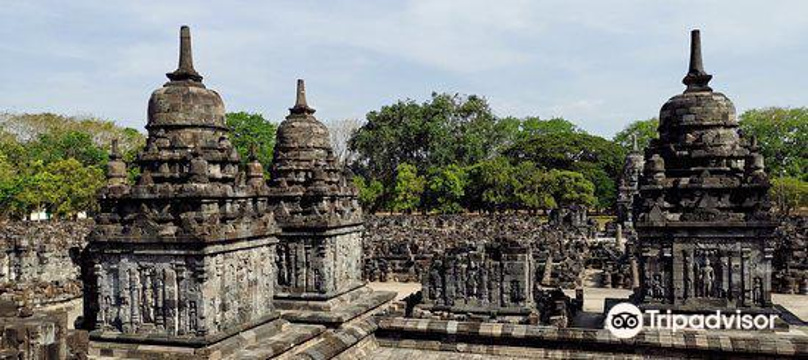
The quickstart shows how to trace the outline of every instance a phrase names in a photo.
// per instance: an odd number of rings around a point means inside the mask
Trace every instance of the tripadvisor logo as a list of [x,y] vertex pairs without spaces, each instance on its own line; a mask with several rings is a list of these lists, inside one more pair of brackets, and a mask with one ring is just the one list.
[[666,329],[674,332],[684,329],[725,329],[748,330],[760,330],[773,329],[778,315],[774,314],[743,314],[740,309],[728,314],[718,310],[708,315],[702,314],[673,314],[670,309],[663,313],[659,310],[647,310],[643,312],[633,304],[624,302],[616,305],[610,309],[605,320],[605,327],[616,337],[625,339],[635,337],[644,327],[643,321],[644,317],[648,319],[647,327],[657,329]]
[[643,315],[641,311],[638,307],[630,303],[624,302],[616,305],[611,308],[608,313],[605,322],[606,328],[615,336],[619,338],[631,338],[637,335],[643,328]]

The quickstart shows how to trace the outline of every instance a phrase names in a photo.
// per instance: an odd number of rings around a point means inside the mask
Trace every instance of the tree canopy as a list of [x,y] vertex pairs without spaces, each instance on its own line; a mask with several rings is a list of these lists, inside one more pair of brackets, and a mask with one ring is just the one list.
[[31,211],[44,210],[56,217],[68,217],[82,211],[93,211],[96,206],[96,194],[104,182],[104,168],[108,160],[108,149],[112,139],[118,139],[120,148],[126,161],[133,160],[137,151],[145,142],[145,137],[134,129],[117,127],[113,122],[86,117],[80,118],[51,114],[0,114],[0,210],[0,218],[25,218]]
[[799,178],[808,182],[808,108],[783,108],[771,107],[767,108],[748,110],[741,115],[739,120],[740,126],[746,136],[755,136],[761,152],[765,158],[768,172],[773,176],[787,176]]
[[[623,150],[608,140],[588,134],[573,123],[562,118],[544,120],[537,117],[495,117],[484,97],[433,93],[431,99],[421,104],[407,99],[368,113],[366,123],[354,133],[348,144],[355,153],[354,170],[365,179],[358,184],[366,187],[375,180],[381,185],[381,193],[373,200],[378,209],[412,211],[416,206],[419,210],[447,213],[469,210],[497,211],[549,209],[573,201],[581,205],[608,207],[613,202],[615,181],[623,161]],[[590,187],[573,186],[571,191],[584,191],[571,200],[550,192],[551,188],[574,173]],[[418,202],[414,199],[421,182],[425,183]],[[411,187],[405,186],[403,178],[419,182]],[[567,171],[563,173],[551,173],[552,169]]]
[[622,130],[615,134],[613,140],[627,151],[631,151],[633,147],[634,136],[636,136],[638,148],[641,150],[647,147],[652,139],[656,139],[659,135],[657,130],[659,123],[657,117],[645,120],[638,120],[629,124]]
[[236,148],[244,164],[248,159],[251,150],[254,146],[258,160],[263,166],[266,172],[269,170],[272,162],[277,125],[266,120],[261,114],[244,112],[226,113],[226,124],[231,130],[231,142]]

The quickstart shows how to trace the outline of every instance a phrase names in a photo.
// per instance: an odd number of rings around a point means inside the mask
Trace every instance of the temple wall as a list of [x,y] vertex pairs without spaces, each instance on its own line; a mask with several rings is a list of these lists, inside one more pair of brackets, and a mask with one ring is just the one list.
[[93,225],[93,220],[66,221],[50,220],[46,221],[33,221],[7,222],[0,225],[0,287],[6,292],[28,292],[26,296],[31,296],[33,304],[44,304],[72,299],[81,296],[81,283],[79,279],[80,269],[74,259],[87,244],[86,237]]
[[93,270],[97,285],[97,292],[88,296],[96,296],[96,304],[106,311],[97,311],[96,328],[106,332],[129,334],[145,333],[184,337],[205,336],[227,331],[246,323],[259,323],[274,312],[271,303],[274,293],[274,270],[272,262],[265,260],[274,258],[275,244],[268,239],[242,241],[226,245],[211,245],[199,253],[180,251],[141,250],[136,254],[108,250],[99,256]]
[[276,265],[278,270],[277,285],[277,291],[279,295],[288,294],[320,294],[326,296],[337,295],[361,285],[362,241],[361,227],[352,227],[323,233],[286,233],[279,236],[278,253],[276,260]]
[[[495,215],[460,214],[456,215],[408,215],[366,216],[363,240],[364,252],[363,277],[369,281],[399,281],[420,282],[430,263],[433,254],[468,241],[493,241],[499,237],[510,237],[531,245],[535,261],[536,279],[547,281],[545,285],[573,288],[581,284],[588,255],[587,239],[591,239],[594,226],[575,224],[569,219],[562,219],[560,224],[551,224],[538,217],[521,214]],[[552,254],[553,260],[550,277],[544,274],[547,256]]]

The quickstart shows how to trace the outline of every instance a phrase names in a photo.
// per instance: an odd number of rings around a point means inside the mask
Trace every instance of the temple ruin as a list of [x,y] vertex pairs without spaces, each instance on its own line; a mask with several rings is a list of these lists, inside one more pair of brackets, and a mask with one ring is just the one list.
[[277,274],[275,304],[284,314],[284,318],[294,321],[338,326],[392,299],[395,293],[372,292],[362,279],[362,210],[357,198],[358,192],[352,181],[353,176],[348,170],[339,168],[330,143],[329,130],[314,117],[315,110],[307,104],[304,80],[298,80],[295,106],[290,109],[290,114],[278,127],[272,172],[270,199],[280,230],[276,264]]
[[[294,105],[278,128],[270,178],[253,151],[243,160],[230,140],[223,101],[194,68],[189,27],[180,28],[179,66],[151,96],[148,106],[147,143],[128,165],[113,140],[96,218],[76,227],[52,223],[48,235],[66,238],[50,246],[39,246],[39,231],[25,224],[0,230],[0,358],[306,359],[705,358],[804,358],[808,348],[805,323],[771,301],[774,272],[787,292],[807,292],[804,222],[795,220],[776,230],[766,195],[769,183],[755,139],[742,136],[731,100],[707,86],[712,77],[703,70],[699,30],[692,31],[690,64],[684,93],[671,98],[660,110],[659,136],[642,153],[636,143],[626,159],[619,187],[615,238],[605,235],[583,207],[553,209],[546,220],[518,213],[490,215],[384,215],[364,217],[352,173],[337,162],[326,126],[315,117],[303,81],[298,79]],[[632,301],[642,308],[697,313],[719,309],[783,315],[783,321],[802,326],[785,333],[774,330],[751,333],[645,328],[633,338],[618,337],[604,327],[604,311],[616,301]],[[46,312],[34,307],[53,301],[75,300],[83,298],[83,313],[72,330],[67,311]],[[588,270],[598,270],[602,287],[625,295],[620,299],[584,298]],[[368,281],[408,280],[416,289],[397,299],[397,292],[372,290]],[[585,301],[602,305],[602,310],[586,309]],[[776,236],[788,239],[775,245]]]
[[638,301],[648,306],[657,305],[696,310],[700,309],[770,307],[773,241],[773,232],[776,226],[771,217],[767,192],[770,186],[755,139],[743,137],[739,130],[734,105],[723,93],[715,92],[707,85],[712,77],[703,69],[700,36],[698,29],[691,33],[690,69],[683,80],[687,90],[667,101],[660,110],[659,139],[652,140],[645,153],[645,164],[636,201],[638,242],[636,251],[641,265],[641,284],[637,297]]

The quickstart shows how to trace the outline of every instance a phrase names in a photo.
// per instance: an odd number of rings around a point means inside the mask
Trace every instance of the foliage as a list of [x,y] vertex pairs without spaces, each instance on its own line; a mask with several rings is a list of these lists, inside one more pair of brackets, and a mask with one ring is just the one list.
[[236,112],[236,113],[226,113],[226,124],[231,130],[231,139],[232,143],[236,148],[240,156],[243,163],[247,162],[252,147],[255,147],[257,160],[263,165],[264,169],[268,171],[271,165],[273,154],[277,125],[268,121],[259,113]]
[[426,208],[435,210],[439,213],[444,214],[459,213],[463,211],[462,203],[468,181],[466,170],[457,165],[450,165],[443,168],[436,168],[430,169],[427,183],[427,187],[425,195]]
[[584,132],[546,132],[522,137],[510,148],[505,152],[506,156],[514,161],[531,161],[546,168],[579,172],[595,186],[596,206],[600,208],[607,208],[613,206],[616,196],[616,183],[622,169],[622,165],[625,157],[625,151],[617,144],[601,137],[588,134]]
[[803,208],[808,207],[808,182],[802,180],[794,177],[784,177],[782,178],[776,178],[772,180],[772,186],[770,189],[770,196],[772,201],[777,204],[778,211],[785,215],[790,215],[796,210]]
[[50,163],[46,169],[46,173],[52,175],[50,186],[53,192],[51,196],[55,199],[46,206],[55,217],[63,217],[83,211],[93,211],[97,205],[95,198],[98,191],[103,185],[105,180],[104,172],[100,168],[93,166],[83,166],[77,159],[71,158]]
[[537,117],[526,117],[521,122],[521,133],[523,137],[528,137],[540,135],[557,134],[566,134],[585,133],[578,126],[567,120],[560,117],[543,120]]
[[137,149],[145,143],[145,137],[133,129],[117,127],[112,122],[89,118],[68,117],[54,114],[0,114],[0,207],[0,217],[25,218],[31,211],[45,210],[55,217],[72,216],[81,211],[93,211],[96,206],[96,194],[104,181],[104,168],[108,159],[107,150],[112,139],[119,139],[119,146],[126,160],[133,161]]
[[515,200],[523,207],[533,212],[544,209],[544,210],[557,207],[557,203],[553,196],[552,190],[553,180],[550,174],[549,174],[530,161],[523,161],[513,168],[513,187]]
[[41,161],[34,162],[24,171],[19,172],[9,181],[0,180],[0,202],[6,216],[17,218],[23,218],[33,211],[42,209],[46,210],[55,217],[66,217],[82,211],[92,211],[96,205],[95,197],[97,192],[104,183],[104,174],[100,168],[93,166],[84,166],[78,160],[71,158],[66,160],[58,160],[46,165]]
[[496,158],[482,162],[475,168],[476,176],[480,185],[480,192],[479,190],[481,208],[490,211],[503,211],[513,208],[513,197],[514,191],[513,186],[512,175],[514,171],[508,160],[504,157],[496,157]]
[[500,129],[485,98],[472,95],[467,97],[456,95],[433,93],[430,100],[420,104],[412,100],[399,101],[367,114],[367,122],[353,134],[349,142],[349,148],[357,153],[356,167],[361,167],[358,172],[370,177],[379,179],[387,185],[392,184],[398,165],[404,163],[413,164],[420,174],[425,174],[430,168],[447,166],[453,164],[461,166],[472,165],[488,157],[501,138],[497,133]]
[[804,181],[808,181],[808,132],[808,108],[785,108],[772,107],[768,108],[748,110],[740,116],[740,126],[746,137],[754,136],[757,140],[761,153],[765,157],[769,173],[775,176],[787,176],[800,178]]
[[87,134],[95,146],[106,150],[113,139],[119,139],[119,147],[127,161],[131,161],[138,150],[145,145],[145,136],[135,129],[120,127],[112,121],[89,117],[73,117],[50,113],[24,114],[16,114],[2,113],[0,117],[0,128],[5,133],[15,138],[18,143],[33,143],[43,135],[47,135],[56,138],[61,137],[57,134],[76,132]]
[[552,190],[552,195],[558,207],[568,207],[574,205],[592,206],[596,204],[596,199],[594,195],[595,187],[592,183],[585,178],[583,174],[571,171],[567,171],[552,169],[549,173],[549,179],[550,183],[548,187]]
[[633,147],[633,139],[632,135],[636,136],[638,147],[641,150],[647,147],[652,139],[658,138],[658,130],[659,122],[657,118],[652,118],[645,120],[638,120],[629,124],[622,130],[613,136],[613,141],[620,145],[626,151],[631,151]]
[[359,192],[359,200],[361,204],[366,211],[373,212],[377,211],[381,206],[380,202],[384,189],[383,184],[377,180],[373,179],[367,181],[362,177],[357,175],[352,179]]
[[82,165],[89,166],[99,166],[106,163],[108,155],[108,151],[98,146],[94,143],[90,134],[83,132],[70,130],[65,132],[43,133],[39,134],[36,140],[31,142],[26,146],[29,156],[33,159],[41,161],[45,164],[49,164],[64,159],[77,159]]
[[421,197],[424,191],[426,183],[424,177],[417,175],[417,170],[414,166],[407,163],[402,163],[397,168],[396,178],[391,207],[393,211],[404,212],[409,213],[416,209],[420,204]]

